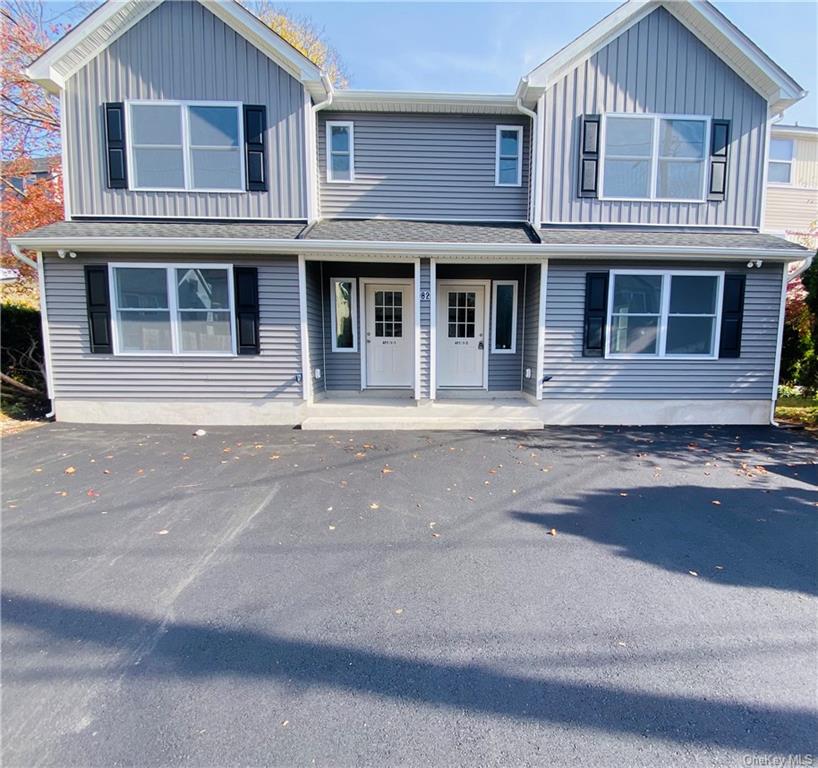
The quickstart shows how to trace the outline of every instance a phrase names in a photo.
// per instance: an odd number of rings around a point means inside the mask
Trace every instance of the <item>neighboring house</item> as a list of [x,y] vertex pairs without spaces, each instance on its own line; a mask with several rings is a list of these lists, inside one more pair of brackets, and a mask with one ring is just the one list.
[[20,165],[19,161],[3,163],[3,177],[5,182],[0,188],[3,194],[9,191],[9,186],[18,193],[23,193],[30,184],[55,176],[55,168],[60,165],[60,158],[56,156],[42,156],[30,159],[26,165],[26,172],[22,173],[19,169]]
[[[763,221],[763,230],[809,246],[814,249],[818,247],[818,149],[818,128],[776,123],[772,125],[767,176],[766,202]],[[805,237],[811,230],[814,234],[810,237]]]
[[629,1],[520,80],[516,94],[490,95],[335,91],[317,68],[236,2],[107,2],[31,65],[27,75],[62,98],[67,220],[13,239],[16,247],[41,251],[47,325],[49,385],[58,418],[66,421],[300,424],[309,427],[533,426],[555,424],[767,423],[775,400],[787,264],[805,259],[805,249],[761,231],[768,122],[805,95],[801,87],[707,2]]

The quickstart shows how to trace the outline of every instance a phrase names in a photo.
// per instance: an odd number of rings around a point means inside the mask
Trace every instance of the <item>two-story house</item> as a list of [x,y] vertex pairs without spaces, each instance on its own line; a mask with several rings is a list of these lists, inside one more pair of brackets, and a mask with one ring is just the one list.
[[808,253],[792,243],[760,231],[771,118],[805,95],[801,87],[709,3],[630,0],[521,79],[515,94],[497,95],[335,91],[319,69],[233,0],[109,0],[31,65],[28,75],[61,98],[67,219],[14,239],[15,247],[39,251],[50,390],[58,418],[66,421],[301,424],[305,428],[536,427],[547,424],[768,423],[775,398],[787,266]]
[[818,128],[780,123],[774,123],[771,130],[768,158],[767,184],[763,223],[763,230],[804,244],[813,249],[818,248],[818,149]]

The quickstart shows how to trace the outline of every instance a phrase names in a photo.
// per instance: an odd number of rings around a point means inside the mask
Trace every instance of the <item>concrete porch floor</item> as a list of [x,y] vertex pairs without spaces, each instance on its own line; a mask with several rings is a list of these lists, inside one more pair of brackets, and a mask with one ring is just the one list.
[[305,430],[537,430],[545,427],[536,406],[521,398],[483,399],[447,399],[443,401],[420,401],[392,398],[333,398],[319,401],[308,407],[306,417],[300,426]]

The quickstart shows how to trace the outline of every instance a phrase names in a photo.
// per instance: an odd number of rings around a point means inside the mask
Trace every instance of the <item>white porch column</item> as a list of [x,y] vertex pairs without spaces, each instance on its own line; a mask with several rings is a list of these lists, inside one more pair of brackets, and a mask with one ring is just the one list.
[[548,260],[544,259],[541,264],[539,291],[538,326],[537,346],[536,381],[536,400],[543,400],[544,353],[546,326],[546,310],[547,290],[548,268]]

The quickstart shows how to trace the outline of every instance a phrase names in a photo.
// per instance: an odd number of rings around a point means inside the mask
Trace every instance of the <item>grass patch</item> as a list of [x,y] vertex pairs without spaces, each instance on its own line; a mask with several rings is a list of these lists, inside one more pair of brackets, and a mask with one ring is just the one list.
[[813,398],[791,394],[779,396],[776,408],[776,419],[788,422],[803,424],[810,427],[818,427],[818,398]]

